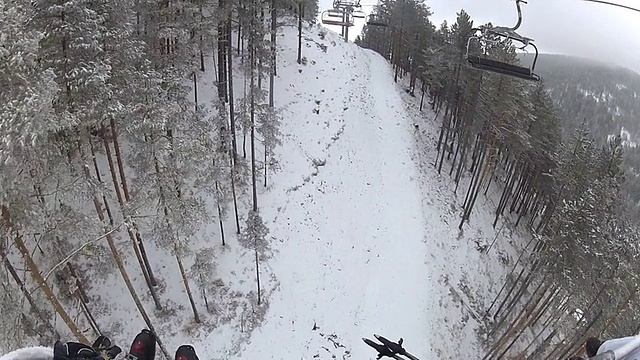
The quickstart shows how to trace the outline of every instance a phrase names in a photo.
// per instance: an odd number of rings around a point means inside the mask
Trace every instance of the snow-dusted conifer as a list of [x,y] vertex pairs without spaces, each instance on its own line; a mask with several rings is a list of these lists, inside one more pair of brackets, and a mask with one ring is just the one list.
[[193,279],[195,283],[200,289],[207,311],[211,311],[216,304],[210,304],[210,298],[208,294],[215,292],[215,284],[217,277],[217,273],[215,263],[215,253],[213,248],[208,247],[197,251],[195,257],[194,262],[189,272],[189,276]]
[[257,297],[257,302],[259,306],[262,301],[260,279],[260,270],[259,268],[260,262],[268,257],[270,249],[270,245],[267,238],[269,231],[258,211],[250,211],[247,218],[245,227],[239,237],[239,241],[240,245],[248,249],[253,250],[254,254],[255,269],[256,273]]

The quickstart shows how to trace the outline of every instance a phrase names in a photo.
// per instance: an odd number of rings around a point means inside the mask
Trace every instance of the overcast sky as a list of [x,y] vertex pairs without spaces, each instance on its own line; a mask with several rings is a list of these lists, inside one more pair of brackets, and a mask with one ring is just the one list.
[[[599,60],[623,66],[640,73],[640,13],[610,6],[581,0],[529,0],[527,4],[523,4],[523,23],[519,30],[520,34],[534,39],[541,52],[566,54]],[[514,26],[517,20],[515,1],[510,0],[425,0],[433,14],[431,21],[438,26],[446,19],[450,24],[455,21],[456,13],[463,9],[469,13],[476,26],[489,22],[499,26]],[[354,38],[361,30],[364,20],[356,19],[356,25],[350,29],[350,38]],[[620,4],[640,8],[640,0],[608,0]],[[369,13],[377,0],[361,0],[364,12]],[[320,9],[325,10],[332,7],[333,0],[320,0]],[[333,26],[331,29],[339,32],[341,28]]]

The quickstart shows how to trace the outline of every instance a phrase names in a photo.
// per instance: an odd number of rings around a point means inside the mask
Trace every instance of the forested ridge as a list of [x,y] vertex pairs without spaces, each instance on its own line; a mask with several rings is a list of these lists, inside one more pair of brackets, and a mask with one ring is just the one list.
[[[637,146],[640,135],[640,100],[640,75],[628,69],[587,59],[559,55],[541,54],[537,68],[545,80],[550,95],[555,105],[562,124],[561,129],[564,137],[569,137],[575,128],[583,122],[598,145],[603,144],[613,135],[621,135],[624,151],[624,168],[627,175],[623,186],[626,199],[634,204],[629,214],[636,218],[640,212],[640,151]],[[531,60],[530,55],[523,59]]]
[[[503,288],[486,311],[481,337],[486,345],[485,359],[515,356],[526,358],[563,358],[577,351],[588,336],[619,337],[637,333],[640,329],[636,312],[638,283],[637,278],[638,226],[630,211],[631,205],[623,188],[625,182],[624,149],[622,140],[618,135],[601,142],[601,133],[594,133],[590,125],[599,121],[598,114],[584,110],[579,120],[569,106],[559,111],[551,84],[561,84],[565,77],[554,78],[551,72],[546,75],[550,80],[534,83],[473,69],[465,63],[466,45],[474,24],[469,14],[461,10],[455,23],[435,25],[430,22],[428,9],[422,2],[404,1],[381,1],[374,12],[377,19],[386,19],[388,26],[366,26],[356,42],[381,54],[393,64],[397,79],[407,76],[408,93],[423,98],[423,106],[433,108],[441,125],[437,143],[422,146],[437,146],[439,156],[433,160],[436,171],[453,179],[452,191],[464,191],[466,195],[459,226],[462,232],[467,221],[473,221],[473,208],[492,186],[497,186],[502,194],[495,206],[494,227],[525,227],[531,231],[531,241],[523,246],[523,250]],[[521,61],[512,47],[493,44],[485,49],[492,58],[513,63]],[[612,82],[606,71],[592,76]],[[627,108],[620,102],[620,112],[634,112],[634,105]],[[571,120],[562,119],[570,114],[574,116]],[[572,74],[585,74],[578,69]]]
[[[638,101],[640,94],[640,75],[628,69],[591,60],[568,56],[547,54],[540,54],[536,69],[545,80],[546,86],[562,120],[562,128],[564,136],[570,136],[572,130],[578,127],[582,121],[585,121],[592,134],[600,143],[604,143],[609,135],[618,135],[623,130],[629,133],[630,138],[625,140],[634,141],[640,137],[640,125],[637,120],[640,115],[640,105]],[[524,56],[522,61],[531,61],[531,56]]]

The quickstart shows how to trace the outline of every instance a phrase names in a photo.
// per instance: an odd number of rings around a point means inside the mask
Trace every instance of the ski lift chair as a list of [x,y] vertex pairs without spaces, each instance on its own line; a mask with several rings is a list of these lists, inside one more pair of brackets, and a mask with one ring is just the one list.
[[326,11],[328,17],[339,18],[343,18],[345,13],[341,10],[335,9],[330,9]]
[[360,2],[360,0],[334,0],[333,5],[334,9],[342,8],[346,7],[359,8],[361,7]]
[[376,26],[385,27],[389,26],[388,22],[378,14],[373,13],[368,16],[367,21],[367,25],[372,26]]
[[325,11],[321,14],[321,22],[326,25],[330,25],[343,26],[350,27],[354,25],[354,19],[346,13],[342,11],[332,9]]
[[[540,81],[540,76],[535,73],[535,67],[539,53],[537,47],[533,44],[533,40],[520,35],[516,31],[520,26],[522,22],[522,16],[520,2],[527,3],[522,0],[516,0],[516,4],[518,13],[518,21],[514,27],[496,27],[484,30],[476,29],[473,30],[480,31],[480,35],[471,36],[468,40],[466,51],[466,57],[469,64],[474,68],[481,70],[493,72],[531,81]],[[535,55],[532,63],[530,67],[525,67],[495,60],[490,58],[483,54],[471,54],[471,43],[473,39],[480,43],[478,48],[482,49],[482,42],[489,43],[502,43],[512,46],[513,42],[518,42],[523,45],[517,49],[524,50],[530,46],[534,49]],[[498,40],[492,40],[488,38],[491,34]]]
[[489,58],[485,55],[471,53],[471,43],[474,39],[480,42],[492,42],[496,43],[502,41],[495,41],[489,40],[480,36],[474,36],[469,39],[467,45],[467,62],[474,68],[480,70],[493,72],[502,74],[526,80],[535,81],[540,81],[540,76],[535,73],[535,67],[539,53],[537,47],[529,39],[526,46],[518,48],[523,50],[528,45],[532,47],[535,53],[533,61],[530,67],[528,67],[512,64]]
[[361,19],[366,18],[366,14],[363,11],[359,10],[355,10],[357,11],[353,11],[351,15],[355,18]]

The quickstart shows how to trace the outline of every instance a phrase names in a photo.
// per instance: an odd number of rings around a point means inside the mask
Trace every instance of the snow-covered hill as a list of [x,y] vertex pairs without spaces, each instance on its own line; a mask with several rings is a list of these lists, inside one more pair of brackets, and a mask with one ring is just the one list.
[[[169,299],[168,314],[153,313],[159,335],[171,351],[182,343],[193,343],[202,359],[375,359],[374,351],[360,340],[378,333],[393,339],[404,337],[406,349],[423,359],[479,358],[482,352],[477,335],[479,321],[498,290],[525,237],[503,224],[495,230],[490,226],[492,214],[479,205],[464,233],[456,230],[463,199],[453,193],[452,181],[446,175],[438,176],[431,164],[435,156],[436,123],[431,112],[418,112],[418,101],[405,93],[401,84],[394,84],[390,66],[379,54],[343,42],[338,35],[318,26],[306,27],[303,47],[304,65],[296,64],[297,35],[294,28],[286,27],[279,32],[278,74],[276,84],[276,105],[282,112],[282,144],[276,151],[281,167],[259,195],[260,211],[268,227],[273,254],[260,268],[267,301],[265,317],[252,304],[249,292],[255,288],[253,253],[241,248],[232,236],[226,248],[216,245],[218,275],[226,286],[214,301],[217,316],[204,316],[204,325],[194,325],[174,259],[151,249],[158,277],[165,281],[162,299]],[[107,280],[111,305],[97,319],[118,342],[125,343],[144,325],[118,276],[114,275]],[[199,99],[213,100],[214,74],[210,70],[200,84]],[[197,246],[217,243],[217,222],[215,218]],[[133,279],[138,289],[144,289],[142,275]],[[488,254],[477,249],[496,241]],[[135,259],[129,259],[130,272],[136,273]],[[203,298],[196,297],[197,305],[204,311]],[[231,234],[235,225],[230,221],[225,225]],[[151,300],[144,295],[145,305],[151,310]],[[494,195],[490,192],[483,202],[491,202]],[[242,78],[235,81],[241,94]]]

